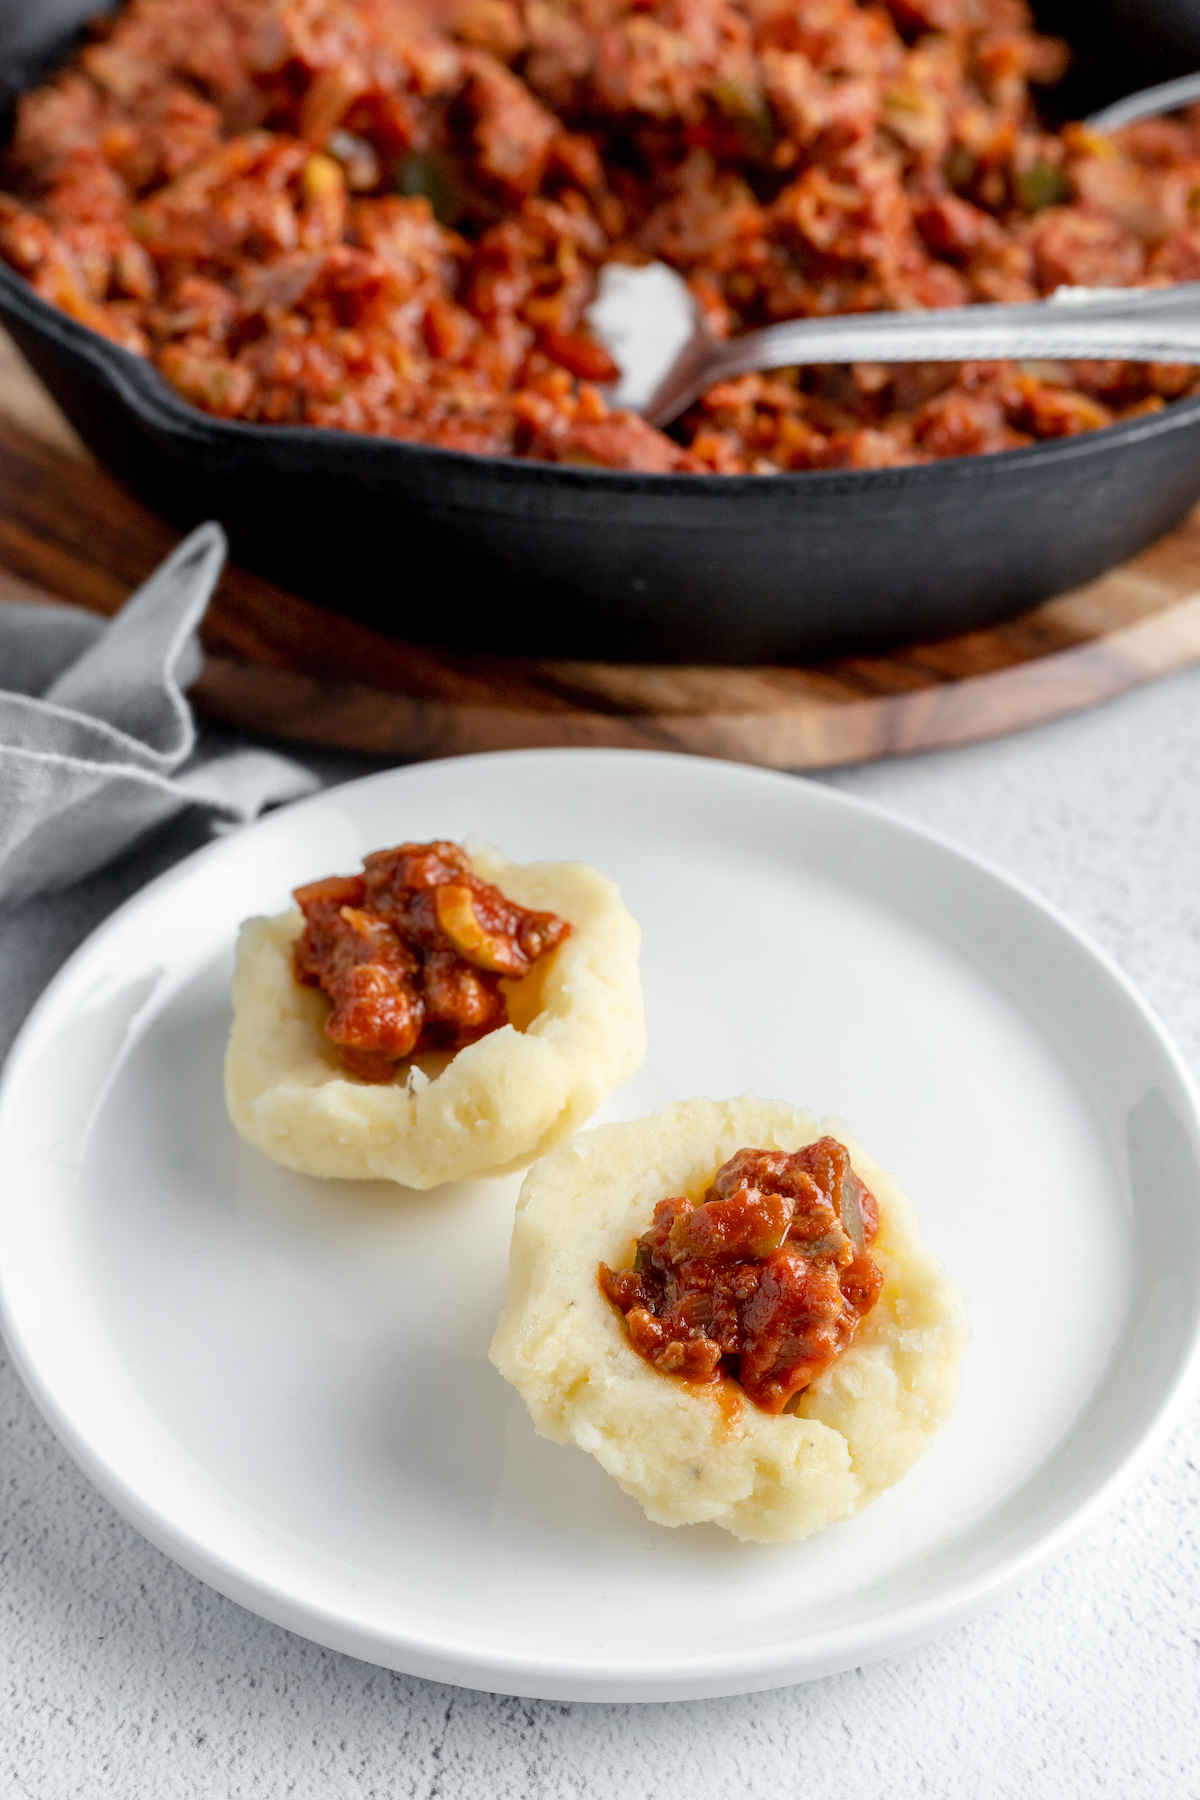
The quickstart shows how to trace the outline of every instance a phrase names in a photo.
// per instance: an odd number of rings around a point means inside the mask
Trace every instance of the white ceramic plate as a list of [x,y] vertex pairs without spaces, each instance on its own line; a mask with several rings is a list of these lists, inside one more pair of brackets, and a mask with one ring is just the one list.
[[[205,850],[147,888],[89,939],[46,992],[13,1052],[0,1098],[0,1304],[9,1345],[34,1395],[68,1449],[117,1507],[171,1557],[254,1611],[332,1647],[384,1665],[484,1689],[555,1698],[662,1699],[734,1693],[824,1674],[899,1649],[984,1603],[1058,1554],[1141,1464],[1166,1427],[1200,1336],[1200,1127],[1191,1079],[1160,1026],[1115,968],[1039,900],[947,844],[820,786],[728,765],[649,754],[572,751],[483,756],[394,771],[294,806]],[[484,833],[517,859],[584,858],[616,877],[643,926],[650,1055],[603,1116],[636,1117],[676,1097],[756,1091],[840,1114],[915,1196],[927,1238],[962,1283],[974,1330],[957,1413],[922,1464],[866,1512],[797,1547],[747,1547],[714,1527],[656,1528],[584,1453],[542,1442],[485,1355],[502,1299],[516,1179],[416,1194],[381,1185],[323,1184],[281,1172],[239,1141],[223,1114],[221,1075],[233,937],[243,915],[283,908],[293,883],[354,865],[380,844],[472,832]]]

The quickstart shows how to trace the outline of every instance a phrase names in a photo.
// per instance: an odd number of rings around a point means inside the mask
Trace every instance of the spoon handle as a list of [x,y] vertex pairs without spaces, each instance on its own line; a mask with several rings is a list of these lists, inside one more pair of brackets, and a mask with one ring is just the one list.
[[798,365],[1040,359],[1088,359],[1200,364],[1200,282],[1153,290],[1062,290],[1053,300],[1011,305],[991,304],[928,311],[867,313],[785,322],[709,347],[701,366],[678,367],[678,376],[660,389],[646,415],[656,425],[666,424],[715,383],[755,371]]
[[1094,131],[1108,133],[1147,117],[1159,116],[1200,100],[1200,74],[1191,74],[1133,93],[1092,114],[1083,122]]

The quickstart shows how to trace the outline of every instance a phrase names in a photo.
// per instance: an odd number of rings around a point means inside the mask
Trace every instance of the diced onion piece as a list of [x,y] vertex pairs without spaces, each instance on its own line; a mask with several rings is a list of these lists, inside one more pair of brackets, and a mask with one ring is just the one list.
[[447,884],[436,888],[436,913],[438,925],[458,953],[475,967],[510,976],[522,976],[530,965],[514,942],[506,936],[487,932],[479,919],[471,890],[464,885]]
[[341,919],[362,939],[368,943],[377,944],[389,942],[393,935],[387,923],[376,915],[350,905],[342,905],[339,910]]
[[843,1227],[858,1251],[865,1250],[866,1236],[857,1181],[852,1171],[848,1170],[842,1181],[840,1203],[840,1210]]

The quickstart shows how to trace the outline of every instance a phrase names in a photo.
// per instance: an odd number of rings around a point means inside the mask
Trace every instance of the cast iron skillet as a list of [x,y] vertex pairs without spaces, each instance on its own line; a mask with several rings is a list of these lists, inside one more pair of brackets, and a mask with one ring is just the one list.
[[[470,650],[627,660],[783,662],[838,651],[866,649],[984,626],[1094,577],[1147,545],[1178,522],[1200,495],[1200,397],[1085,436],[993,455],[892,470],[721,477],[633,474],[479,456],[307,427],[270,427],[215,420],[186,404],[145,362],[93,334],[33,294],[21,279],[0,263],[0,317],[86,443],[129,487],[181,527],[214,516],[225,524],[241,561],[314,599],[384,630]],[[63,50],[64,32],[94,7],[81,0],[0,0],[0,69],[19,66],[23,85]]]

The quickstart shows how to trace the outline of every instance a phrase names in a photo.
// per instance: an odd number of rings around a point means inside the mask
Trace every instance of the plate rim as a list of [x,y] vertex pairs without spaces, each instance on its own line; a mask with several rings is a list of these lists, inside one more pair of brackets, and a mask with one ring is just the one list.
[[[1065,1554],[1112,1507],[1158,1452],[1200,1380],[1200,1311],[1178,1336],[1176,1370],[1153,1406],[1144,1410],[1104,1477],[1059,1520],[964,1580],[872,1616],[789,1639],[727,1651],[613,1662],[610,1651],[590,1663],[467,1643],[450,1624],[434,1638],[401,1620],[386,1632],[347,1611],[337,1615],[318,1598],[286,1593],[248,1567],[237,1567],[145,1502],[126,1473],[105,1460],[102,1429],[90,1436],[52,1388],[9,1305],[6,1249],[9,1207],[0,1193],[0,1330],[23,1384],[66,1452],[123,1518],[173,1561],[256,1615],[341,1653],[424,1678],[487,1691],[557,1700],[645,1702],[727,1696],[819,1678],[905,1650],[995,1602]],[[57,970],[24,1019],[0,1071],[0,1146],[7,1134],[10,1096],[58,994],[131,915],[161,900],[207,862],[220,861],[250,832],[270,833],[275,821],[321,810],[340,792],[401,783],[433,768],[538,762],[671,764],[700,779],[715,770],[860,820],[971,868],[1062,931],[1137,1013],[1191,1108],[1192,1123],[1200,1132],[1200,1086],[1164,1021],[1113,957],[1055,904],[1022,879],[933,828],[830,785],[748,765],[658,751],[571,747],[486,752],[393,767],[320,791],[197,849],[137,890],[94,928]]]

